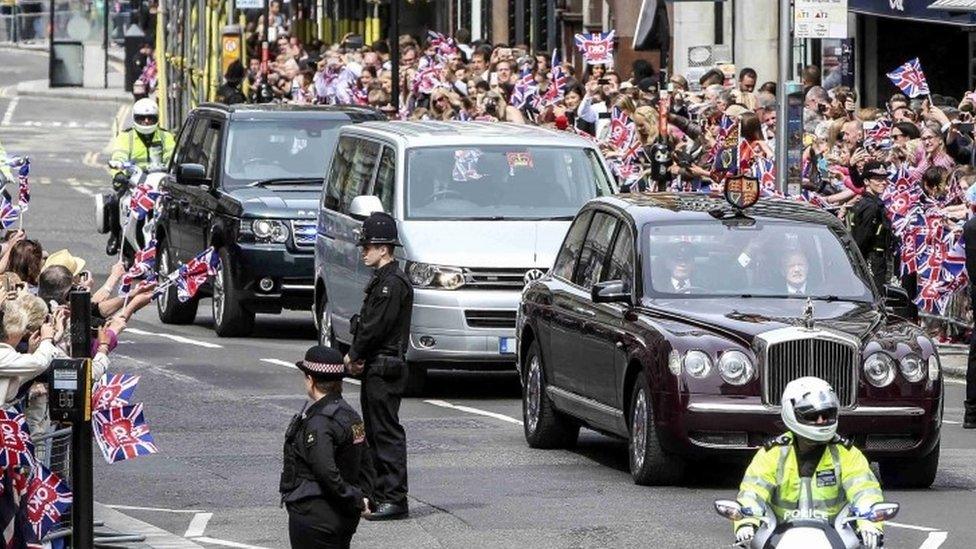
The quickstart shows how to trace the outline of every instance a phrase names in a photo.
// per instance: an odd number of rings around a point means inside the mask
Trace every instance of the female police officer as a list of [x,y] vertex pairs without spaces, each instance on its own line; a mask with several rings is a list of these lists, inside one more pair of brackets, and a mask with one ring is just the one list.
[[295,364],[305,373],[305,389],[313,404],[293,418],[286,433],[280,491],[289,515],[289,535],[292,548],[310,549],[327,548],[348,548],[361,516],[368,508],[367,496],[371,489],[372,468],[362,419],[342,397],[342,381],[345,371],[342,354],[328,347],[314,346],[307,350],[304,360]]

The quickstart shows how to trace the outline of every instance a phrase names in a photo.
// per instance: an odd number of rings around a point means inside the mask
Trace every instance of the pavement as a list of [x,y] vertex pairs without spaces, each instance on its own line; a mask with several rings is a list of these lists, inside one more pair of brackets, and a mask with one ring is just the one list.
[[[424,397],[405,399],[400,413],[408,437],[411,519],[387,523],[361,523],[353,547],[397,548],[458,547],[470,548],[729,547],[731,526],[711,509],[714,499],[734,497],[741,467],[700,465],[682,487],[640,487],[633,484],[627,469],[626,443],[585,429],[574,449],[544,451],[528,449],[522,434],[520,394],[514,373],[433,375]],[[111,531],[146,533],[149,542],[134,547],[287,548],[287,514],[279,507],[277,490],[284,428],[303,403],[303,381],[293,364],[314,341],[315,331],[307,312],[259,317],[252,338],[217,338],[213,332],[209,300],[203,300],[194,323],[184,326],[162,325],[151,308],[134,317],[113,356],[112,372],[141,375],[137,396],[161,453],[108,465],[96,455],[95,490],[99,517]],[[32,154],[33,199],[24,226],[51,251],[64,247],[85,258],[98,281],[102,280],[114,260],[104,254],[105,237],[92,230],[92,195],[110,188],[104,150],[112,136],[112,126],[125,111],[109,101],[87,101],[82,109],[74,99],[16,94],[18,81],[43,79],[46,65],[22,51],[0,50],[0,98],[0,136],[9,154]],[[886,548],[971,548],[976,481],[976,432],[961,430],[963,386],[959,379],[947,379],[940,472],[932,489],[886,491],[886,497],[903,505],[897,521],[886,528]],[[358,408],[359,385],[345,383],[345,399]],[[947,374],[959,361],[948,352],[943,363]]]
[[131,103],[132,95],[121,87],[121,74],[123,70],[124,56],[121,48],[113,45],[109,49],[109,73],[110,88],[54,87],[50,87],[46,69],[47,65],[46,61],[49,47],[47,43],[37,42],[3,46],[3,51],[34,55],[39,59],[44,58],[44,66],[43,78],[21,80],[16,83],[16,95],[23,97],[42,97],[86,101],[105,101],[123,104]]

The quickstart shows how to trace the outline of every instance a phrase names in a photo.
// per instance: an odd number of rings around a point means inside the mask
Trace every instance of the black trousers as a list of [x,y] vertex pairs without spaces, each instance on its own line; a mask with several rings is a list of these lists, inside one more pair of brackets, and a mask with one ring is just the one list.
[[304,515],[297,513],[289,512],[289,536],[291,549],[349,549],[353,534],[337,534],[324,530],[320,524],[310,515]]
[[372,501],[377,504],[384,503],[405,504],[408,490],[406,445],[405,432],[399,420],[401,397],[406,385],[406,364],[399,360],[380,357],[369,362],[362,380],[361,405],[365,428],[375,472]]

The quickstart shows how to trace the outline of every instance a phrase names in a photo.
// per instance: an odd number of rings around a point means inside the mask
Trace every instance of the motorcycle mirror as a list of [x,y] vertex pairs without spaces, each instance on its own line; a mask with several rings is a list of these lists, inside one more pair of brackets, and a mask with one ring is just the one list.
[[108,162],[108,166],[112,169],[119,170],[123,168],[124,167],[123,162],[116,160],[111,160]]
[[714,505],[715,509],[718,514],[730,520],[736,521],[741,520],[745,517],[742,506],[737,502],[732,500],[715,500]]
[[871,507],[867,514],[866,519],[875,522],[881,522],[892,519],[896,516],[900,508],[899,503],[893,503],[881,502],[873,505]]

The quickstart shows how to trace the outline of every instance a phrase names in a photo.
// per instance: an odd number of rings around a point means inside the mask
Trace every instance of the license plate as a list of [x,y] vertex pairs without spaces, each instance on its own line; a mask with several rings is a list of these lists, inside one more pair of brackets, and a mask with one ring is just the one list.
[[516,350],[516,338],[499,338],[499,350],[500,354],[515,354]]

